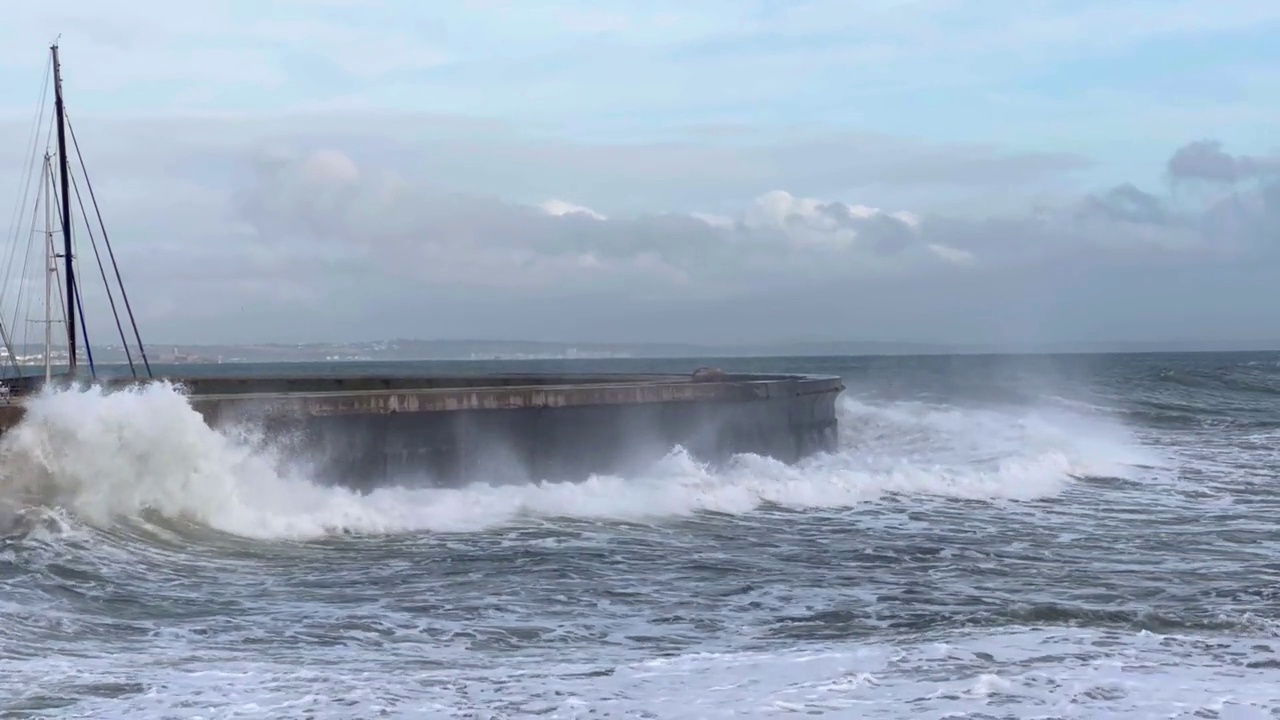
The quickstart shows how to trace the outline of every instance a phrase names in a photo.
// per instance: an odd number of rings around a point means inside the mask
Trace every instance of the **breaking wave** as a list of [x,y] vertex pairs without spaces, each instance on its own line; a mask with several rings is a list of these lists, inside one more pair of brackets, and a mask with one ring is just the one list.
[[678,447],[642,477],[597,476],[578,483],[547,481],[518,486],[477,484],[461,488],[388,487],[364,494],[310,481],[305,464],[263,448],[243,430],[217,431],[208,427],[177,388],[160,383],[110,393],[98,388],[49,392],[31,400],[24,420],[0,439],[0,506],[20,515],[33,509],[66,511],[85,523],[102,526],[124,518],[193,522],[221,532],[254,539],[307,539],[334,533],[472,532],[539,517],[645,521],[711,512],[745,515],[769,506],[800,510],[842,510],[889,497],[925,496],[986,501],[1031,500],[1055,496],[1080,476],[1123,476],[1130,466],[1151,461],[1121,425],[1103,417],[1036,408],[964,408],[899,402],[875,404],[845,395],[840,404],[841,439],[839,449],[792,466],[746,454],[717,471],[700,464]]

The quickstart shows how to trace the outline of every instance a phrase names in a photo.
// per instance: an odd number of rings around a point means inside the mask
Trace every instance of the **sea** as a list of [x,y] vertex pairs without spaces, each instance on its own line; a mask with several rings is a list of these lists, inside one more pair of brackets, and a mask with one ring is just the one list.
[[[312,481],[295,461],[241,430],[216,432],[203,424],[178,389],[160,385],[134,392],[63,391],[35,399],[23,424],[0,439],[0,504],[7,503],[0,549],[0,718],[136,718],[1280,718],[1280,353],[792,358],[419,364],[394,371],[688,371],[707,363],[731,370],[836,374],[843,377],[838,450],[790,466],[749,454],[712,470],[679,449],[636,476],[436,489],[405,484],[362,495]],[[188,373],[291,372],[298,368],[207,366]],[[388,372],[368,364],[326,368],[333,372]]]

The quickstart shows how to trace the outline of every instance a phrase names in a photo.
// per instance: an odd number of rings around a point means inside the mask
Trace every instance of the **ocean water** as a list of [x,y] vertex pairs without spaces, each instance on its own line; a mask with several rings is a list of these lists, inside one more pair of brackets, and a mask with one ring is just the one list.
[[[254,450],[246,437],[206,429],[179,394],[162,387],[131,394],[68,393],[40,398],[24,423],[0,444],[0,717],[185,718],[694,718],[826,716],[852,718],[1280,718],[1280,353],[1039,357],[842,358],[715,361],[727,369],[824,372],[844,376],[839,450],[792,467],[748,455],[713,473],[677,449],[643,476],[499,488],[389,489],[362,496],[312,483],[287,456]],[[706,361],[507,364],[512,369],[687,370]]]

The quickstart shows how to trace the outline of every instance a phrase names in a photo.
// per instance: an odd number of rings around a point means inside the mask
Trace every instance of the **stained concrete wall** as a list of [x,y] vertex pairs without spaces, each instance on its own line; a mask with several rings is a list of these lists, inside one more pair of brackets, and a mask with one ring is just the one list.
[[[708,382],[688,376],[574,376],[512,375],[500,377],[372,378],[221,378],[185,380],[193,407],[214,427],[242,423],[264,428],[271,444],[291,457],[308,462],[316,476],[363,490],[391,483],[453,485],[473,481],[581,480],[593,474],[638,475],[679,444],[700,460],[718,464],[736,453],[756,453],[790,463],[812,454],[835,449],[837,436],[836,400],[844,385],[838,377],[713,374]],[[0,431],[19,420],[21,403],[0,406]]]
[[[198,393],[227,386],[207,384],[193,389],[192,404],[214,426],[242,421],[271,428],[270,436],[288,444],[289,455],[308,459],[314,472],[340,484],[366,489],[390,483],[452,485],[474,481],[582,480],[593,474],[638,474],[679,444],[700,460],[718,463],[737,453],[757,453],[790,463],[817,452],[835,450],[837,424],[834,401],[844,388],[839,378],[735,375],[708,382],[692,381],[688,376],[463,378],[363,380],[361,389],[340,389],[326,379],[271,380],[250,390],[213,394]],[[274,393],[253,392],[265,388],[289,388],[294,392]],[[401,389],[364,389],[376,385]]]

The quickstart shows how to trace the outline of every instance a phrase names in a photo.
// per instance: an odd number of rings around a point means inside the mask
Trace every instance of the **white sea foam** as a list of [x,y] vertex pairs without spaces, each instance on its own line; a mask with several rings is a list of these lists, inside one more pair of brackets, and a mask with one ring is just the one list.
[[[335,667],[330,661],[303,665],[254,654],[204,650],[197,671],[149,655],[116,654],[67,659],[40,659],[9,670],[21,671],[33,686],[80,689],[79,715],[99,717],[257,717],[277,714],[323,718],[372,717],[550,717],[768,718],[807,715],[872,718],[997,716],[1021,718],[1070,717],[1145,718],[1269,718],[1280,697],[1272,665],[1247,666],[1241,658],[1266,659],[1250,638],[1222,637],[1213,642],[1145,633],[1121,635],[1090,630],[1012,628],[983,634],[957,633],[947,641],[841,644],[760,651],[697,652],[638,661],[515,655],[492,667],[429,668],[409,657],[389,666],[373,652]],[[92,692],[93,687],[126,688],[138,681],[143,667],[146,682],[166,689],[162,692]]]
[[97,389],[52,392],[31,400],[25,419],[0,440],[0,499],[68,509],[86,522],[101,524],[147,512],[195,521],[224,532],[255,538],[307,538],[334,532],[476,531],[532,517],[570,517],[627,520],[685,516],[705,510],[741,515],[770,504],[799,509],[845,509],[892,494],[991,500],[1025,500],[1057,495],[1077,475],[1122,475],[1130,465],[1150,460],[1121,427],[1103,418],[1049,410],[945,408],[908,403],[875,404],[846,396],[840,403],[841,449],[790,466],[757,456],[741,456],[729,467],[713,472],[677,448],[642,477],[597,476],[581,483],[543,482],[519,486],[475,485],[457,489],[385,488],[365,495],[310,481],[304,468],[235,435],[210,429],[177,389],[159,383],[110,393]]
[[[1107,415],[1068,407],[969,407],[874,401],[851,392],[840,404],[841,449],[792,467],[751,456],[712,472],[677,449],[643,476],[522,486],[382,490],[364,496],[310,482],[306,469],[235,434],[211,431],[171,387],[51,394],[32,401],[29,418],[0,441],[0,501],[37,507],[35,528],[21,541],[0,543],[0,570],[8,570],[0,600],[0,712],[48,711],[98,717],[586,717],[942,717],[983,714],[1017,717],[1266,717],[1277,702],[1274,586],[1264,564],[1276,555],[1265,524],[1270,504],[1204,514],[1204,499],[1144,484],[1153,455]],[[370,533],[458,530],[469,536],[365,538],[303,545],[235,541],[195,544],[172,525],[147,525],[152,512],[255,538],[315,537],[338,529]],[[726,513],[691,527],[625,527],[481,534],[484,528],[560,518],[661,520],[702,511]],[[772,504],[811,512],[780,523]],[[1124,476],[1130,483],[1081,482],[1084,476]]]

